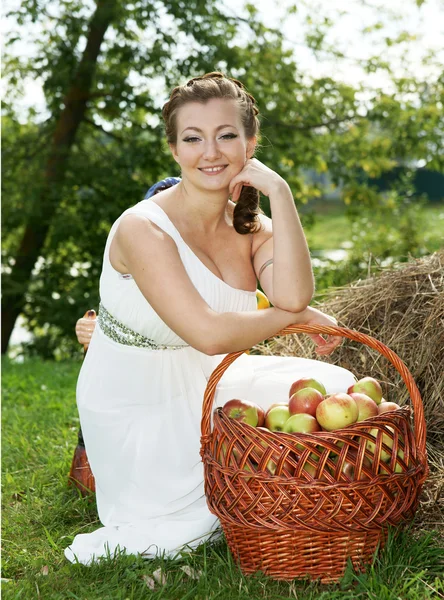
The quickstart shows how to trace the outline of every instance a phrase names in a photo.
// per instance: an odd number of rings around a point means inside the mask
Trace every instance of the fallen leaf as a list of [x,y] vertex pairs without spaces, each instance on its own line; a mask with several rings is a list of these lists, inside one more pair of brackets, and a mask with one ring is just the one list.
[[186,566],[179,567],[183,572],[191,578],[194,579],[199,580],[202,575],[202,571],[197,571],[194,569],[186,565]]
[[46,576],[48,575],[49,571],[49,567],[46,565],[45,565],[41,568],[40,573],[41,575]]
[[144,582],[147,586],[149,589],[154,590],[155,588],[155,583],[154,579],[153,579],[147,575],[143,575],[142,578]]
[[166,584],[166,575],[162,572],[161,568],[158,568],[157,570],[152,573],[153,577],[159,584],[164,585]]

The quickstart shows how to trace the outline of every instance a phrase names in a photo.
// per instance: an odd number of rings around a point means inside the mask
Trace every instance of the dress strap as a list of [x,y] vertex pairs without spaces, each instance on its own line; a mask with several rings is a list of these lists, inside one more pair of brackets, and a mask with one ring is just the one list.
[[154,350],[178,350],[189,346],[187,345],[164,345],[158,344],[154,341],[133,330],[119,321],[107,311],[103,304],[100,304],[97,322],[102,332],[113,341],[128,346],[133,346],[141,348],[146,348]]

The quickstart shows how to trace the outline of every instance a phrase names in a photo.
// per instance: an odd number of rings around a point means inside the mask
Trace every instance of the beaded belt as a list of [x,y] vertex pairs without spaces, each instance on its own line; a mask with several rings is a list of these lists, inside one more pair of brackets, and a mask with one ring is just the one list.
[[107,337],[118,343],[129,346],[133,346],[141,348],[147,348],[155,350],[178,350],[187,347],[187,345],[164,345],[158,344],[154,341],[133,330],[119,321],[106,310],[104,306],[100,303],[97,321],[100,328]]

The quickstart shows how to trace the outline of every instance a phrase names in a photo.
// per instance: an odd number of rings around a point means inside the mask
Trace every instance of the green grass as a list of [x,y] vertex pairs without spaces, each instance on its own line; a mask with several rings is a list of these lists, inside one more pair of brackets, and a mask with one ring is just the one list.
[[[310,248],[314,251],[321,251],[338,249],[343,247],[343,243],[351,240],[350,222],[345,213],[344,205],[336,203],[322,203],[312,207],[308,206],[308,211],[313,211],[314,219],[314,224],[306,228],[307,239]],[[427,252],[431,253],[444,246],[443,238],[444,222],[444,204],[427,204],[421,212],[424,222],[422,241]],[[393,217],[391,224],[396,230],[396,223]]]
[[[316,582],[301,581],[289,583],[273,581],[261,574],[245,577],[234,562],[224,541],[205,545],[179,562],[158,559],[147,561],[132,556],[110,559],[91,567],[70,564],[63,556],[63,550],[78,532],[91,532],[99,525],[94,501],[83,498],[67,485],[67,476],[77,437],[78,421],[75,399],[75,388],[80,362],[55,363],[31,360],[21,364],[13,364],[6,360],[3,364],[3,497],[3,573],[2,592],[5,599],[98,600],[117,600],[151,598],[161,600],[218,600],[250,599],[351,600],[367,598],[377,600],[423,600],[444,597],[443,572],[443,554],[433,533],[417,535],[407,531],[391,537],[386,547],[376,558],[366,574],[356,574],[350,568],[338,585],[322,585]],[[160,569],[165,581],[159,583],[154,576]],[[188,574],[181,567],[192,569]]]

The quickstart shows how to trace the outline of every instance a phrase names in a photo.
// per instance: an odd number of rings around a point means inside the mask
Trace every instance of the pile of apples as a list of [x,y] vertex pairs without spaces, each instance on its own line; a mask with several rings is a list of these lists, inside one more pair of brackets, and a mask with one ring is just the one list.
[[[304,377],[294,382],[289,389],[289,400],[271,405],[266,411],[256,403],[240,399],[229,400],[221,409],[229,417],[258,428],[276,432],[313,434],[320,431],[333,431],[345,428],[354,423],[376,416],[385,412],[397,410],[401,407],[393,402],[389,402],[384,399],[382,389],[378,381],[371,377],[364,377],[348,388],[346,393],[336,393],[328,395],[323,384],[312,378]],[[370,453],[374,454],[378,429],[373,429],[369,432],[375,438],[375,442],[367,441],[367,448]],[[392,456],[382,448],[380,456],[382,461],[389,462]],[[394,441],[384,433],[382,442],[388,447],[392,447]],[[398,455],[402,460],[405,454],[399,449]],[[368,466],[368,458],[363,462]],[[399,464],[395,470],[399,472]]]

